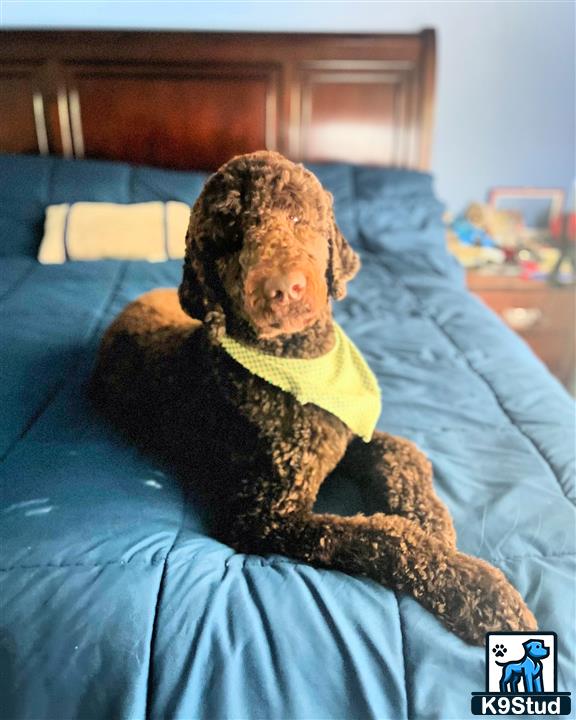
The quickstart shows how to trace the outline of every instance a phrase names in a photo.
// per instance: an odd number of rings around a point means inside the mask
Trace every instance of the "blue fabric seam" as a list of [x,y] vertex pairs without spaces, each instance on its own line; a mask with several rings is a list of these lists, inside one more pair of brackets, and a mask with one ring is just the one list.
[[185,513],[185,506],[183,498],[182,500],[180,523],[169,548],[162,561],[162,571],[158,587],[152,622],[152,628],[149,643],[149,654],[148,673],[146,681],[146,696],[144,714],[146,720],[152,717],[151,712],[153,700],[154,652],[158,631],[158,621],[163,597],[166,585],[166,579],[169,558],[176,545],[184,525]]
[[567,557],[576,557],[576,552],[572,551],[572,552],[555,553],[544,555],[526,555],[518,554],[520,555],[502,556],[493,556],[488,560],[492,562],[505,561],[512,561],[522,559],[531,559],[535,560],[540,559],[549,559]]
[[49,165],[47,186],[46,199],[46,207],[52,204],[53,189],[54,181],[54,175],[56,171],[56,162],[50,157]]
[[133,203],[135,194],[134,190],[135,182],[135,168],[132,164],[129,169],[129,173],[127,186],[128,194],[128,202]]
[[126,561],[120,560],[114,560],[90,563],[50,563],[23,565],[14,565],[7,567],[0,567],[0,572],[9,572],[13,570],[30,569],[39,569],[50,568],[54,569],[79,567],[88,569],[104,567],[114,565],[119,566],[138,565],[154,567],[161,564],[165,560],[165,556],[161,556],[151,561],[136,559]]
[[412,695],[411,693],[412,687],[409,688],[408,673],[406,642],[406,637],[403,618],[400,605],[400,601],[396,592],[393,593],[396,601],[398,613],[399,626],[401,638],[401,647],[404,672],[404,683],[406,703],[406,717],[409,719],[414,717],[411,699]]
[[[55,400],[59,394],[66,386],[72,373],[76,372],[80,365],[82,359],[80,356],[71,368],[69,374],[59,381],[58,381],[39,406],[22,431],[9,445],[0,457],[0,462],[4,461],[18,444],[28,433],[39,419]],[[124,262],[120,267],[114,285],[106,302],[103,304],[101,312],[94,322],[93,328],[86,333],[86,337],[90,339],[98,332],[102,319],[113,302],[126,273],[128,268],[128,262]]]
[[37,266],[37,262],[31,261],[29,266],[14,282],[11,286],[7,288],[4,294],[0,295],[0,302],[3,302],[24,283],[36,268]]

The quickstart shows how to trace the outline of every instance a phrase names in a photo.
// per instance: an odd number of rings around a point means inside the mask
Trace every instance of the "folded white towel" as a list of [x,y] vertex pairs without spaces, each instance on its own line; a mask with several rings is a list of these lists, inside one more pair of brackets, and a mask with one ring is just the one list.
[[44,234],[37,259],[43,264],[57,264],[72,260],[125,259],[158,262],[173,258],[178,259],[184,257],[185,239],[191,208],[185,203],[172,201],[166,203],[158,201],[132,204],[119,204],[99,202],[82,202],[49,206],[46,211]]

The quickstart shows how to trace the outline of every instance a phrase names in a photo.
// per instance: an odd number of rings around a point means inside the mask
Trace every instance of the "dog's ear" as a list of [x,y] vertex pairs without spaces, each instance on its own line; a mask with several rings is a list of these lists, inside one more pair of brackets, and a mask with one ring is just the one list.
[[207,330],[208,336],[212,342],[219,342],[225,331],[225,315],[221,304],[217,298],[214,283],[215,279],[206,275],[214,272],[213,264],[207,257],[205,239],[202,229],[202,201],[200,197],[192,209],[188,230],[186,236],[186,247],[182,281],[178,290],[179,298],[182,309],[190,316],[203,322]]
[[360,268],[360,259],[343,236],[336,223],[332,206],[332,196],[327,192],[330,204],[329,215],[329,256],[327,276],[328,288],[331,296],[338,300],[346,297],[346,283],[354,277]]
[[190,247],[191,242],[190,237],[189,230],[186,235],[186,246],[182,280],[178,290],[180,304],[183,310],[193,318],[204,321],[205,309],[203,301],[204,293],[203,288],[204,282],[204,278],[200,279],[196,268],[195,253]]

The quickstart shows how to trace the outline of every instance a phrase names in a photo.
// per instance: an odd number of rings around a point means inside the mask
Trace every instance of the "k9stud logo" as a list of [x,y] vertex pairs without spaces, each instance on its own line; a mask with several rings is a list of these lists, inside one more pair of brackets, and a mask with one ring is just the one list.
[[472,693],[471,711],[475,715],[565,715],[571,712],[570,692],[557,692],[557,635],[553,632],[537,632],[535,633],[488,633],[486,639],[486,691],[482,693]]

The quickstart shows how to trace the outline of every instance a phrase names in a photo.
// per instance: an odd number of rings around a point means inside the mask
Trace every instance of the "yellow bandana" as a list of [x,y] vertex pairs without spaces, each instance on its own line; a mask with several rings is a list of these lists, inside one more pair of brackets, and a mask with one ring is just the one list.
[[339,326],[334,322],[335,346],[327,353],[317,358],[305,359],[276,357],[248,347],[225,335],[221,343],[225,351],[239,363],[252,373],[296,397],[301,404],[313,403],[336,416],[365,441],[370,441],[381,410],[380,390],[376,378],[356,347]]

